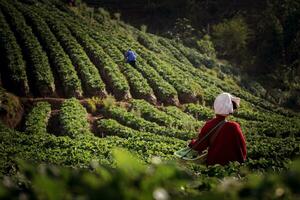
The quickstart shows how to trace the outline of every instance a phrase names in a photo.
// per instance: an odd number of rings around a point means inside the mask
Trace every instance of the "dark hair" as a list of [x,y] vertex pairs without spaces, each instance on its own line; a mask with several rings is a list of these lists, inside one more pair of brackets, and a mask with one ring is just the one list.
[[232,102],[233,106],[233,110],[236,110],[237,109],[237,105],[233,100]]

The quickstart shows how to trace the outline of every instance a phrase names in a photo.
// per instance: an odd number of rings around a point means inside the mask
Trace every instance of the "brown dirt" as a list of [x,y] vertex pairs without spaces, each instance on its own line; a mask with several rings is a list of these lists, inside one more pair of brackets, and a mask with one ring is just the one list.
[[7,126],[11,128],[15,128],[21,123],[23,114],[24,114],[24,109],[19,98],[16,96],[10,93],[5,92],[3,95],[2,99],[1,97],[0,112],[0,121],[1,121]]
[[179,99],[180,103],[194,103],[198,101],[199,100],[196,95],[189,93],[179,93]]

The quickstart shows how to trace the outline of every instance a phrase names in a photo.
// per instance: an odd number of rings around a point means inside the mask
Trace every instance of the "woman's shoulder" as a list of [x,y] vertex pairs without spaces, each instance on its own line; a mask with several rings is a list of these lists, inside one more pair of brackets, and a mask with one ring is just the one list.
[[240,124],[234,121],[227,121],[226,123],[226,127],[227,126],[233,129],[240,129]]

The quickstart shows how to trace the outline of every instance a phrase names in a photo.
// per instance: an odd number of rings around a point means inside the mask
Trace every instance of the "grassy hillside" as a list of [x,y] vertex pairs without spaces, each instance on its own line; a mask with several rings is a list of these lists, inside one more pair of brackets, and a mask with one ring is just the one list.
[[[300,155],[300,117],[298,113],[279,108],[239,87],[236,75],[231,67],[171,40],[142,32],[116,19],[111,19],[108,14],[102,10],[94,12],[93,19],[84,15],[76,8],[71,9],[56,1],[36,0],[16,1],[0,0],[0,46],[2,63],[0,68],[1,82],[1,120],[4,113],[10,113],[6,96],[14,94],[19,97],[24,107],[25,113],[13,131],[1,124],[0,128],[1,154],[0,177],[15,174],[18,161],[23,159],[38,162],[43,162],[65,166],[87,168],[93,159],[102,164],[113,165],[112,148],[121,147],[130,151],[143,161],[149,164],[155,155],[164,160],[174,160],[173,152],[185,146],[187,140],[196,136],[198,128],[202,126],[207,119],[213,117],[212,104],[215,97],[222,91],[231,93],[241,98],[241,108],[230,119],[239,122],[247,140],[248,158],[244,165],[253,170],[258,169],[262,170],[269,169],[280,170],[286,168],[286,163]],[[125,63],[123,53],[131,47],[138,55],[137,65],[135,68]],[[196,173],[211,174],[215,169],[208,170],[192,164],[188,168]]]

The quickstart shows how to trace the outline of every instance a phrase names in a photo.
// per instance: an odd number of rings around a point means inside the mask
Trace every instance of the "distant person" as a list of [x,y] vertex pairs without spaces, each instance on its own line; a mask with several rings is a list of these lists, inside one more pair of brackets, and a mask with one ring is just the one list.
[[[241,163],[245,161],[247,152],[245,139],[239,124],[237,122],[229,121],[224,120],[231,114],[239,107],[240,99],[235,97],[228,93],[222,93],[215,98],[214,105],[214,111],[216,115],[214,118],[206,122],[205,124],[199,132],[198,139],[194,139],[190,142],[188,146],[193,149],[200,153],[204,150],[208,148],[208,153],[206,161],[206,165],[211,165],[218,164],[225,165],[232,161],[237,161]],[[205,140],[204,138],[210,130],[211,134]],[[211,131],[214,127],[215,131]]]
[[70,7],[75,6],[75,0],[68,0],[68,3]]
[[130,48],[126,53],[125,51],[124,57],[125,55],[126,62],[130,64],[131,66],[136,67],[136,60],[137,56],[134,51],[133,52]]

